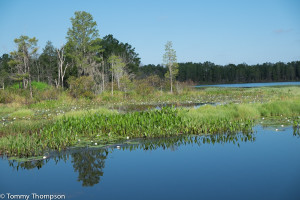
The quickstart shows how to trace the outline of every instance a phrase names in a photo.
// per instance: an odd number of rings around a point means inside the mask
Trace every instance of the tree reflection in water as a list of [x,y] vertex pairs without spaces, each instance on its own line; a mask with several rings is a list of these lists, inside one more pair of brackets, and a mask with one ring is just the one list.
[[[53,160],[56,164],[59,162],[66,162],[70,159],[73,166],[74,171],[78,173],[78,181],[82,182],[82,186],[92,186],[99,183],[101,177],[104,174],[105,162],[109,153],[112,153],[116,146],[115,144],[114,146],[103,148],[90,148],[70,149],[55,155],[52,155],[48,158],[44,160],[28,161],[27,162],[9,161],[10,166],[17,170],[21,169],[28,170],[36,168],[39,169],[50,161]],[[142,139],[131,141],[127,141],[119,144],[123,150],[130,150],[130,151],[139,149],[144,150],[167,149],[174,151],[179,147],[183,145],[197,145],[199,146],[207,144],[213,144],[220,143],[218,144],[231,143],[236,145],[239,147],[242,142],[254,142],[256,139],[255,134],[249,133],[240,133],[238,134],[221,134],[202,136],[188,136],[186,135],[174,137],[153,139]]]
[[105,165],[105,159],[106,159],[108,155],[108,151],[104,149],[93,149],[91,150],[78,152],[72,154],[72,161],[73,167],[75,172],[78,172],[78,181],[81,181],[83,186],[92,186],[100,182],[100,177],[103,176],[104,172],[103,172]]

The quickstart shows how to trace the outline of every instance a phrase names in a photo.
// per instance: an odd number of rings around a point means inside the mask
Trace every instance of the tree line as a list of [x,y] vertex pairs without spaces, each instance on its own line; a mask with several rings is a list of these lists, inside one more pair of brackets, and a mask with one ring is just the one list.
[[114,36],[110,34],[100,38],[99,31],[95,22],[91,14],[84,11],[77,11],[71,19],[72,26],[68,29],[66,37],[66,43],[59,47],[54,47],[51,41],[48,41],[40,54],[38,53],[37,38],[22,35],[14,40],[17,49],[7,54],[3,54],[0,58],[0,86],[3,90],[6,86],[18,83],[20,88],[29,89],[32,98],[32,81],[44,82],[49,84],[58,88],[68,88],[75,97],[80,88],[84,92],[88,91],[93,94],[99,94],[105,91],[111,90],[112,96],[115,89],[125,91],[129,91],[136,84],[135,88],[145,92],[142,88],[149,86],[159,88],[169,89],[173,93],[174,82],[178,81],[182,82],[191,81],[197,84],[231,83],[254,82],[291,81],[300,81],[300,61],[285,63],[281,62],[273,63],[267,63],[254,65],[240,64],[236,65],[230,64],[223,66],[209,62],[199,63],[177,63],[176,51],[172,48],[172,42],[168,41],[165,46],[165,52],[162,65],[152,65],[152,64],[141,66],[140,58],[133,47],[129,44],[118,41]]
[[[300,81],[300,61],[292,61],[294,62],[282,63],[284,62],[258,64],[254,65],[240,64],[217,65],[211,62],[197,63],[188,62],[186,63],[178,63],[178,72],[177,81],[183,82],[190,81],[196,84],[210,84],[233,83],[265,82]],[[163,65],[156,65],[151,64],[140,67],[139,72],[139,77],[145,77],[150,76],[156,74],[162,79],[167,70]]]
[[196,83],[234,83],[257,82],[266,82],[289,81],[300,81],[300,61],[299,61],[285,63],[281,62],[273,63],[267,63],[252,65],[248,65],[244,63],[236,65],[230,64],[223,66],[214,64],[210,62],[198,63],[179,63],[179,71],[178,80],[183,81],[190,80]]

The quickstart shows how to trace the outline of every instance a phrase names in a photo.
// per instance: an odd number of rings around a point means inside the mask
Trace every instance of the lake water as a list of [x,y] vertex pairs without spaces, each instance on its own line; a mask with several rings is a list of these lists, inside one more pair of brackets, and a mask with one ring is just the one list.
[[204,85],[194,86],[197,87],[234,87],[243,88],[243,87],[247,88],[252,87],[260,87],[275,86],[279,86],[296,85],[300,85],[300,82],[271,82],[269,83],[249,83],[233,84],[225,84],[209,85]]
[[42,161],[19,164],[5,159],[0,159],[0,193],[7,199],[7,193],[14,195],[31,195],[31,193],[65,195],[66,199],[156,199],[265,199],[300,199],[300,139],[299,134],[294,133],[292,127],[276,127],[266,128],[255,126],[253,134],[220,135],[205,137],[180,137],[142,141],[137,144],[105,149],[82,149],[66,152]]

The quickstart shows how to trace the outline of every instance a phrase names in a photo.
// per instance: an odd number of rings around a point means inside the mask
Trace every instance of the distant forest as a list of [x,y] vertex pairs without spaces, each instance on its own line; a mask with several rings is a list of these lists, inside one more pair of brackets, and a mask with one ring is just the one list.
[[[177,81],[184,82],[192,82],[195,84],[210,84],[233,83],[260,82],[270,82],[293,81],[300,81],[300,61],[296,61],[285,63],[281,62],[273,63],[267,63],[252,65],[242,64],[234,65],[236,64],[221,65],[217,65],[211,62],[197,63],[190,62],[184,63],[179,63]],[[145,79],[156,74],[160,79],[165,79],[165,75],[169,69],[162,65],[155,65],[151,64],[138,67],[139,61],[138,54],[132,53],[137,61],[132,65],[130,73],[134,79]],[[38,59],[34,61],[39,68],[33,68],[32,75],[33,80],[46,82],[51,85],[52,81],[49,81],[49,74],[50,72],[50,77],[55,76],[57,67],[55,63],[53,67],[51,67],[51,60],[45,60],[45,54],[42,54]],[[10,54],[3,54],[0,58],[0,81],[10,85],[14,80],[8,77],[12,70],[7,63],[11,60]],[[70,74],[66,74],[67,78]],[[55,58],[55,52],[53,52],[54,56]],[[56,61],[56,58],[52,59]]]
[[[296,62],[282,63],[284,62],[258,64],[254,65],[240,64],[237,65],[233,64],[224,65],[224,66],[215,64],[210,62],[198,63],[186,62],[188,63],[179,63],[179,70],[177,80],[183,82],[187,81],[191,81],[197,84],[209,84],[232,83],[259,82],[266,82],[289,81],[300,81],[300,61],[294,61]],[[151,75],[157,75],[163,78],[167,70],[161,65],[153,65],[149,64],[151,65],[146,65],[139,68],[139,77],[144,78]]]

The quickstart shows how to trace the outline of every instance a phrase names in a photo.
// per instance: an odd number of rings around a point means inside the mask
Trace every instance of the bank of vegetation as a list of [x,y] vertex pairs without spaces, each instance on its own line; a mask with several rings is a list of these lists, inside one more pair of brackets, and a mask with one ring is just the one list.
[[[100,108],[96,109],[77,106],[68,111],[57,112],[60,108],[51,114],[56,114],[53,118],[50,113],[39,116],[40,108],[25,108],[14,111],[1,107],[1,113],[7,112],[9,117],[2,119],[9,121],[0,129],[4,132],[11,131],[0,138],[0,150],[2,154],[21,156],[34,156],[43,155],[52,150],[62,150],[68,147],[75,146],[81,147],[88,146],[99,147],[117,142],[134,138],[142,138],[169,137],[181,135],[206,135],[220,133],[252,132],[252,126],[259,122],[263,123],[263,118],[274,117],[282,118],[286,125],[290,125],[299,126],[300,107],[299,98],[290,96],[283,99],[273,100],[263,103],[259,102],[229,103],[222,105],[205,105],[198,108],[174,108],[164,107],[160,109],[148,110],[145,111],[121,112],[105,108]],[[30,118],[35,119],[31,121]]]

